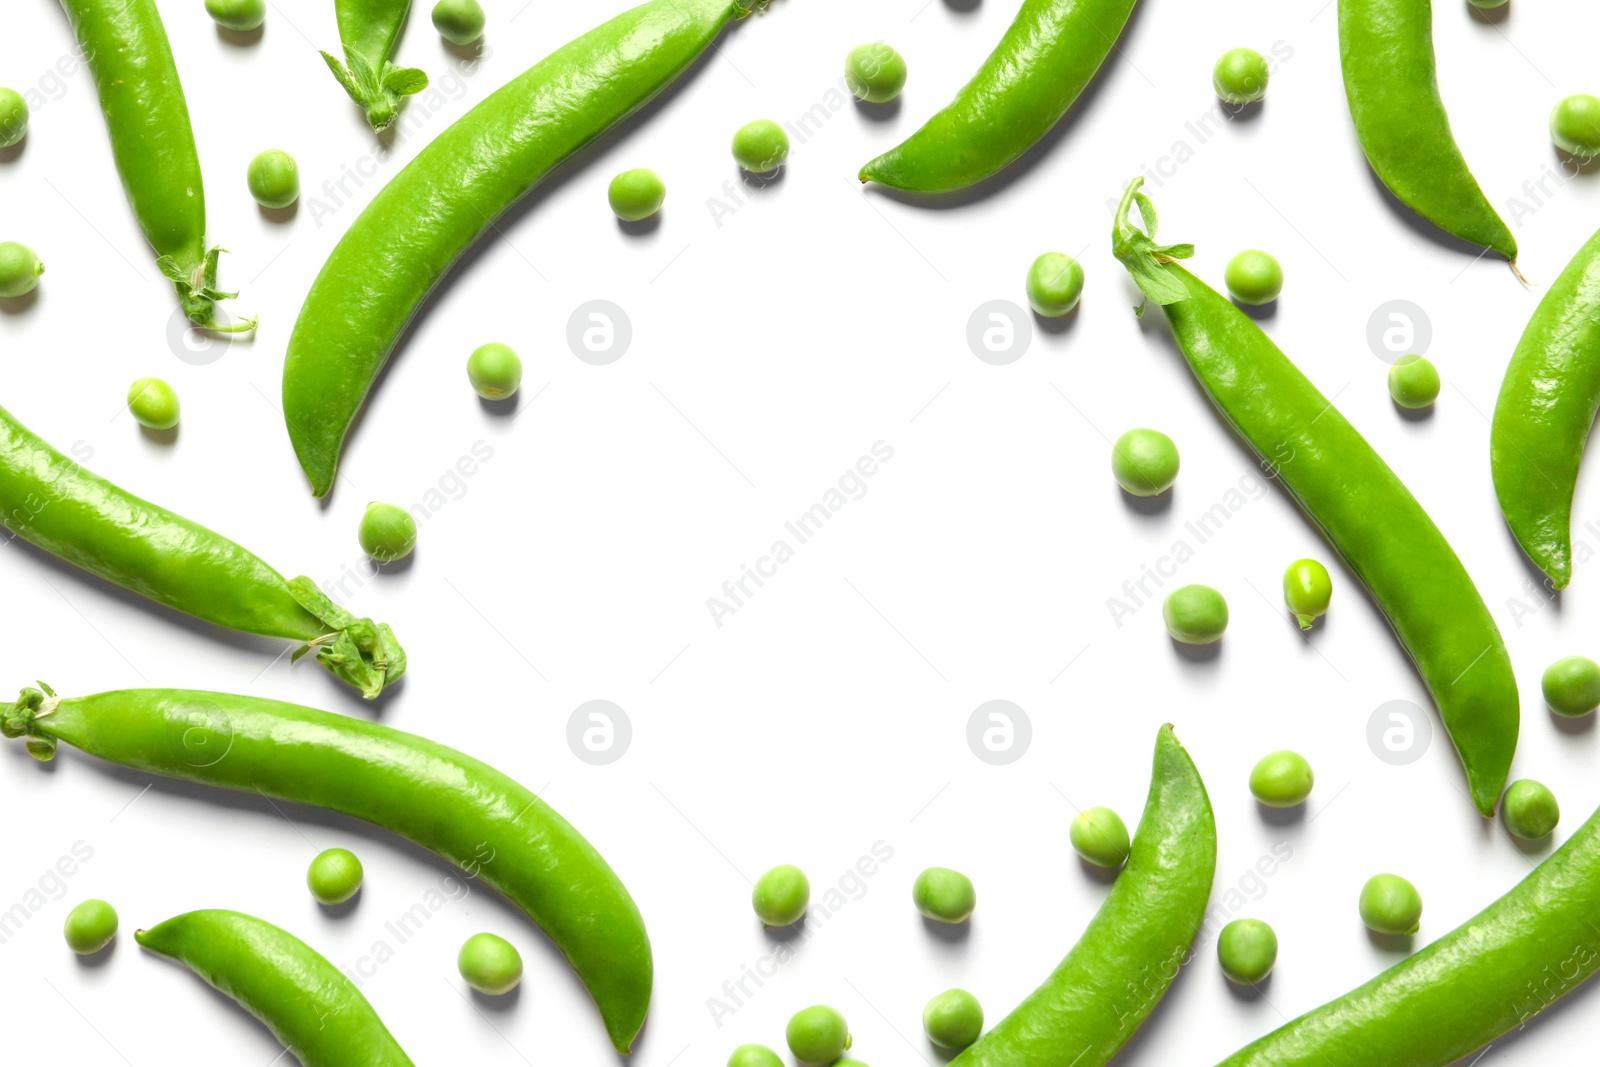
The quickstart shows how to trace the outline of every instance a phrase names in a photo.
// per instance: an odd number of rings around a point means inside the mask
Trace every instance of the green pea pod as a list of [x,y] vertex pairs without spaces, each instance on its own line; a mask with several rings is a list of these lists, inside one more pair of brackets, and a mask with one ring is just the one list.
[[283,375],[283,405],[288,432],[300,462],[319,498],[330,491],[349,426],[410,320],[463,252],[495,223],[495,219],[569,157],[656,97],[699,58],[733,17],[745,14],[765,0],[650,0],[565,45],[482,101],[421,151],[366,207],[332,252],[310,290],[290,337]]
[[522,909],[561,950],[595,1000],[615,1048],[626,1054],[648,1011],[653,970],[650,945],[639,911],[625,887],[590,843],[535,794],[493,767],[446,746],[383,725],[266,699],[218,693],[159,689],[130,690],[72,699],[58,698],[46,689],[25,689],[17,702],[0,715],[0,734],[26,739],[31,755],[46,760],[62,742],[100,759],[144,772],[334,810],[382,827],[458,865],[469,878],[480,878]]
[[248,332],[256,327],[256,319],[230,323],[219,319],[215,302],[237,295],[217,290],[217,267],[221,248],[205,249],[205,210],[202,177],[186,102],[163,23],[154,0],[60,0],[95,81],[114,156],[127,199],[147,240],[157,253],[159,270],[172,282],[188,320],[201,328],[219,332]]
[[1110,1061],[1156,1006],[1186,959],[1204,918],[1214,876],[1217,841],[1212,809],[1200,775],[1169,724],[1159,729],[1148,801],[1131,846],[1128,863],[1083,935],[1051,975],[1012,1012],[950,1062],[952,1067],[1100,1067]]
[[0,407],[0,522],[15,535],[99,577],[180,612],[232,630],[304,642],[293,658],[315,651],[318,662],[371,699],[405,672],[406,656],[388,625],[353,616],[328,598],[308,577],[288,581],[255,554],[203,526],[135,496],[88,471],[29,431],[5,409]]
[[1219,1067],[1446,1067],[1513,1029],[1521,1028],[1600,969],[1600,935],[1594,921],[1600,910],[1600,815],[1599,811],[1514,888],[1465,923],[1348,994],[1303,1015],[1228,1057]]
[[944,193],[966,188],[993,176],[1043,138],[1066,113],[1107,58],[1132,13],[1136,0],[1025,0],[1011,27],[974,77],[947,106],[901,144],[863,166],[859,179],[917,193]]
[[1514,264],[1519,250],[1515,238],[1480,189],[1454,139],[1437,84],[1432,33],[1431,0],[1338,0],[1341,64],[1348,103],[1359,140],[1372,169],[1399,200],[1437,226],[1458,237],[1496,251]]
[[373,131],[383,131],[397,117],[402,97],[423,91],[428,85],[427,75],[419,69],[399,67],[389,59],[407,19],[411,0],[336,0],[336,9],[344,58],[343,62],[326,51],[320,52],[334,76],[354,101],[363,108]]
[[1528,556],[1549,576],[1555,589],[1567,587],[1572,573],[1571,512],[1580,463],[1600,402],[1600,233],[1596,233],[1578,252],[1549,289],[1530,320],[1508,365],[1493,417],[1491,440],[1491,467],[1498,500],[1511,531]]
[[[1519,730],[1519,698],[1509,656],[1493,619],[1461,561],[1421,505],[1360,434],[1245,313],[1175,262],[1194,253],[1191,245],[1159,246],[1153,241],[1157,213],[1135,178],[1123,197],[1114,226],[1113,249],[1148,298],[1161,305],[1190,368],[1228,424],[1260,456],[1262,468],[1286,488],[1322,535],[1365,585],[1416,666],[1433,697],[1465,769],[1473,801],[1483,816],[1492,816],[1508,775]],[[1145,232],[1132,227],[1128,214],[1138,204]]]
[[293,935],[258,918],[228,910],[199,910],[180,915],[134,934],[141,947],[183,963],[213,987],[237,1002],[262,1023],[306,1067],[413,1067],[411,1061],[358,988],[337,967]]

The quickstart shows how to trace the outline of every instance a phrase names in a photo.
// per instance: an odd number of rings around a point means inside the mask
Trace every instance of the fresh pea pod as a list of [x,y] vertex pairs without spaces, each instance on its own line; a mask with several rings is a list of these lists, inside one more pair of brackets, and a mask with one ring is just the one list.
[[1576,254],[1544,296],[1525,329],[1508,365],[1492,420],[1491,467],[1498,500],[1511,531],[1528,556],[1549,576],[1555,589],[1567,587],[1572,575],[1571,512],[1580,463],[1600,402],[1600,233],[1596,233]]
[[1505,895],[1465,923],[1348,994],[1303,1015],[1230,1056],[1218,1067],[1446,1067],[1513,1029],[1522,1027],[1600,968],[1600,936],[1594,921],[1600,910],[1600,815],[1598,811],[1572,837]]
[[1454,139],[1437,84],[1432,33],[1431,0],[1338,0],[1341,63],[1347,99],[1358,138],[1373,170],[1398,199],[1438,227],[1458,237],[1500,253],[1515,266],[1518,250],[1516,240],[1481,190]]
[[460,256],[506,210],[564,160],[644,106],[690,67],[734,17],[747,14],[765,0],[652,0],[617,17],[560,48],[481,102],[421,151],[367,206],[337,245],[312,286],[290,337],[283,375],[284,414],[291,442],[317,496],[330,492],[350,425],[411,318]]
[[135,933],[135,939],[144,949],[180,961],[213,987],[235,1001],[261,1022],[306,1067],[413,1067],[411,1061],[358,988],[337,967],[295,936],[258,918],[228,910],[202,910],[185,913]]
[[[1192,245],[1158,246],[1153,239],[1158,218],[1137,177],[1127,188],[1114,223],[1113,249],[1148,298],[1162,307],[1189,366],[1225,420],[1259,455],[1263,469],[1282,483],[1319,531],[1364,583],[1428,686],[1463,764],[1475,806],[1491,818],[1509,773],[1519,730],[1519,698],[1511,663],[1498,628],[1461,561],[1421,505],[1366,441],[1244,312],[1175,262],[1193,254]],[[1138,204],[1145,232],[1133,227],[1128,214]]]
[[303,642],[294,659],[314,650],[319,663],[371,699],[404,673],[407,658],[389,626],[353,616],[328,598],[312,580],[304,576],[288,581],[254,553],[202,526],[135,496],[88,471],[29,431],[5,409],[0,407],[0,522],[15,535],[100,577],[182,613],[236,631]]
[[568,960],[596,1002],[615,1048],[625,1054],[645,1021],[652,984],[652,955],[642,919],[628,891],[592,845],[538,796],[499,771],[452,748],[379,724],[265,699],[219,693],[156,689],[130,690],[72,699],[59,698],[47,689],[25,689],[16,703],[0,714],[0,734],[25,740],[30,754],[48,760],[62,742],[103,760],[152,774],[326,808],[376,824],[444,858],[503,893],[541,927]]
[[996,49],[954,100],[907,140],[862,167],[860,179],[916,193],[944,193],[966,188],[993,176],[1043,138],[1066,113],[1108,57],[1132,13],[1136,0],[1024,0],[1020,11]]
[[399,67],[389,59],[407,19],[411,0],[336,0],[335,5],[344,57],[344,62],[324,50],[321,54],[332,73],[353,100],[362,107],[373,130],[382,131],[397,117],[402,97],[420,92],[428,86],[427,74],[419,69]]
[[217,269],[221,248],[205,249],[206,216],[201,172],[186,101],[163,23],[154,0],[60,0],[95,82],[125,194],[146,238],[158,255],[157,266],[174,286],[186,317],[198,327],[219,332],[249,332],[257,321],[228,322],[219,318],[215,302],[237,295],[217,290]]
[[1128,862],[1084,934],[1051,975],[1013,1011],[951,1062],[949,1067],[1099,1067],[1111,1060],[1156,1006],[1186,959],[1204,918],[1214,877],[1217,841],[1212,809],[1200,775],[1168,724],[1159,730],[1146,809],[1135,834]]

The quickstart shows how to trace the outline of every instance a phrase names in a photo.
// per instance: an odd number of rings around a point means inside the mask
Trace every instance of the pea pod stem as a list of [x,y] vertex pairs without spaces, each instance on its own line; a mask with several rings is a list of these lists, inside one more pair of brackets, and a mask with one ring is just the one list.
[[623,884],[592,845],[533,792],[492,767],[452,748],[376,723],[270,700],[222,693],[161,689],[126,690],[79,698],[61,698],[45,687],[27,689],[0,717],[0,734],[25,740],[34,757],[48,760],[62,742],[100,759],[151,774],[326,808],[382,827],[442,857],[501,892],[540,926],[565,956],[596,1002],[614,1047],[627,1054],[648,1012],[653,976],[650,943],[639,911]]
[[385,130],[397,116],[403,97],[417,93],[428,87],[428,76],[419,69],[401,67],[391,62],[390,57],[407,19],[411,0],[336,0],[335,4],[344,59],[340,59],[325,51],[320,52],[330,71],[353,100],[363,109],[374,132]]
[[[1113,248],[1149,301],[1161,306],[1187,363],[1225,421],[1250,447],[1369,591],[1426,683],[1464,767],[1474,804],[1485,817],[1492,816],[1509,773],[1519,730],[1519,699],[1510,659],[1498,629],[1463,564],[1425,510],[1364,438],[1246,314],[1177,263],[1193,254],[1193,246],[1155,244],[1156,214],[1137,177],[1126,190],[1113,228]],[[1129,219],[1136,205],[1145,225],[1142,233]]]

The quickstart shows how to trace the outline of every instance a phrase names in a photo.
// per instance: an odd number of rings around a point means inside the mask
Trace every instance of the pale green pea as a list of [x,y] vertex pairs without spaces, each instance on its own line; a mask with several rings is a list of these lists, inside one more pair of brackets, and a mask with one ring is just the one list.
[[1069,832],[1072,847],[1086,862],[1109,869],[1121,867],[1127,859],[1131,845],[1129,833],[1122,819],[1111,809],[1104,807],[1092,807],[1080,811],[1072,821]]

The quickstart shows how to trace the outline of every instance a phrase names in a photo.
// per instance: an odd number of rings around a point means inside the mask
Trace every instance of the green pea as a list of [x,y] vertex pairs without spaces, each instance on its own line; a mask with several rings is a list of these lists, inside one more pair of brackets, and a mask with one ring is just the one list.
[[1176,480],[1180,464],[1178,450],[1170,437],[1154,429],[1136,428],[1125,432],[1113,445],[1112,468],[1115,479],[1126,492],[1139,497],[1156,496],[1170,488]]
[[1507,829],[1516,837],[1528,840],[1538,840],[1552,833],[1559,821],[1559,806],[1553,793],[1541,783],[1530,779],[1523,779],[1510,784],[1503,797],[1503,816]]
[[519,388],[522,376],[522,363],[515,351],[505,344],[492,342],[476,348],[469,357],[467,371],[472,387],[479,396],[491,400],[499,400],[513,395]]
[[66,942],[73,952],[82,955],[94,954],[105,948],[114,938],[118,928],[118,916],[113,907],[107,902],[97,899],[88,899],[75,906],[66,918],[63,931]]
[[166,382],[157,378],[147,377],[136,380],[128,389],[127,402],[130,411],[140,424],[154,430],[170,430],[178,424],[180,416],[180,403],[175,390]]
[[925,1032],[932,1043],[941,1048],[956,1050],[965,1049],[977,1040],[983,1030],[983,1013],[980,1003],[970,992],[957,988],[939,994],[928,1002],[923,1013],[923,1024]]
[[331,848],[320,853],[312,860],[307,873],[307,883],[313,897],[320,903],[327,905],[341,904],[354,897],[361,887],[364,875],[363,866],[354,853],[342,848]]
[[1283,269],[1275,257],[1262,250],[1250,249],[1237,254],[1227,264],[1224,275],[1225,285],[1233,299],[1240,304],[1255,306],[1267,304],[1279,297],[1284,285]]
[[26,135],[29,118],[29,109],[23,96],[12,88],[0,87],[0,148],[9,148],[19,143]]
[[249,165],[247,173],[248,186],[252,196],[262,206],[271,209],[283,209],[294,203],[298,197],[300,189],[298,164],[288,153],[278,149],[271,149],[258,154]]
[[975,889],[970,879],[962,873],[942,867],[931,867],[918,874],[913,886],[913,901],[919,913],[930,920],[950,924],[965,922],[974,911],[976,903]]
[[1590,713],[1600,706],[1600,663],[1583,656],[1569,656],[1555,662],[1546,669],[1541,680],[1542,695],[1551,710],[1564,717],[1579,717]]
[[1031,265],[1026,278],[1026,291],[1029,304],[1036,313],[1047,318],[1065,317],[1078,303],[1084,286],[1085,276],[1082,266],[1070,256],[1056,252],[1049,252],[1039,256]]
[[1590,94],[1576,94],[1561,100],[1553,109],[1550,119],[1550,128],[1553,141],[1561,150],[1573,156],[1584,159],[1600,154],[1600,98]]
[[616,216],[624,221],[638,222],[657,214],[663,205],[666,193],[665,183],[656,172],[643,168],[621,172],[612,180],[608,189],[609,204]]
[[1127,860],[1131,845],[1129,833],[1122,819],[1111,809],[1104,807],[1091,807],[1078,812],[1070,826],[1069,835],[1072,847],[1086,861],[1096,866],[1112,869],[1121,867]]
[[1359,897],[1359,911],[1364,924],[1378,933],[1390,935],[1410,935],[1418,932],[1423,906],[1420,895],[1414,885],[1400,876],[1385,873],[1372,876],[1365,884]]
[[1226,103],[1238,106],[1258,101],[1264,97],[1269,79],[1269,68],[1266,60],[1259,52],[1248,48],[1235,48],[1224,53],[1214,65],[1213,82],[1216,93]]
[[432,23],[443,38],[458,46],[470,45],[481,37],[486,25],[486,15],[478,0],[439,0],[432,11]]
[[1289,808],[1304,803],[1312,791],[1314,780],[1312,768],[1306,758],[1294,752],[1285,750],[1272,753],[1262,758],[1252,770],[1249,781],[1249,789],[1258,801],[1272,808]]
[[757,1044],[746,1044],[737,1047],[729,1057],[726,1067],[785,1067],[781,1057],[768,1047]]
[[413,551],[417,540],[417,525],[414,518],[405,510],[396,505],[372,501],[368,506],[359,524],[358,539],[364,552],[376,562],[385,563],[406,557]]
[[263,24],[266,14],[266,0],[205,0],[206,11],[217,24],[226,29],[241,33],[254,31]]
[[1392,365],[1388,374],[1388,389],[1395,403],[1403,408],[1412,409],[1426,408],[1434,403],[1440,393],[1440,377],[1436,368],[1420,355],[1408,354],[1400,358]]
[[1326,613],[1331,599],[1332,586],[1329,572],[1320,562],[1310,559],[1300,559],[1289,565],[1283,577],[1283,589],[1285,601],[1302,630],[1310,630],[1315,619]]
[[790,865],[780,865],[769,870],[758,879],[752,894],[752,907],[765,926],[774,927],[788,926],[796,922],[805,914],[810,899],[810,886],[806,875],[797,867]]
[[509,992],[519,984],[523,973],[523,962],[516,948],[504,939],[490,933],[478,933],[469,938],[463,945],[458,955],[458,970],[469,986],[479,992],[491,995],[502,995]]
[[21,297],[36,288],[39,277],[45,272],[45,267],[34,252],[26,246],[16,242],[0,242],[0,297]]
[[1253,985],[1265,979],[1274,967],[1278,951],[1278,940],[1271,926],[1260,920],[1247,918],[1232,921],[1225,926],[1218,937],[1218,959],[1225,976],[1235,983]]
[[1471,6],[1483,9],[1492,9],[1504,6],[1509,0],[1469,0]]
[[734,136],[732,144],[733,155],[739,166],[746,171],[755,174],[768,174],[777,170],[787,159],[790,149],[789,137],[782,127],[773,121],[763,119],[751,122],[740,128]]
[[1168,595],[1163,605],[1163,615],[1167,630],[1174,639],[1182,643],[1196,645],[1213,643],[1222,637],[1228,623],[1229,615],[1227,604],[1222,594],[1213,588],[1202,585],[1188,585],[1175,590]]
[[791,1017],[786,1028],[786,1040],[791,1052],[799,1063],[813,1067],[827,1067],[837,1062],[852,1043],[845,1018],[838,1010],[825,1005],[818,1005],[803,1009]]
[[890,102],[899,96],[907,79],[907,68],[905,60],[895,49],[881,42],[859,45],[848,54],[846,66],[846,81],[852,93],[865,102],[878,104]]
[[850,1058],[845,1058],[838,1060],[833,1067],[868,1067],[861,1061]]

